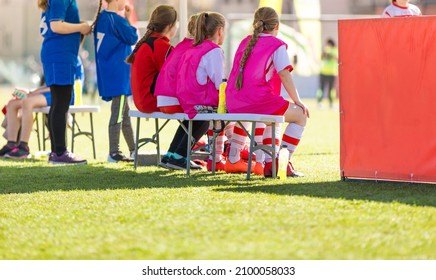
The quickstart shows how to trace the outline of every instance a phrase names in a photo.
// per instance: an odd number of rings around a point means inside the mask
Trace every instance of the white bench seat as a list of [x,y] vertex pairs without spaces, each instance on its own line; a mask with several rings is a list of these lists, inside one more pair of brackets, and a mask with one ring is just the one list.
[[[70,106],[68,112],[72,115],[73,119],[72,127],[71,148],[71,152],[74,152],[74,141],[76,137],[83,135],[87,137],[91,140],[92,144],[94,160],[96,158],[95,139],[94,132],[93,117],[93,113],[100,112],[100,106],[88,105],[81,105],[79,106]],[[45,135],[44,116],[42,119],[42,125],[40,129],[38,115],[42,114],[46,117],[49,113],[51,107],[47,106],[46,107],[34,108],[32,112],[36,113],[35,117],[37,138],[38,140],[38,147],[41,151],[40,138],[40,131],[42,128],[42,142],[43,150],[45,150],[45,143],[47,139]],[[88,113],[90,117],[90,131],[82,131],[76,119],[76,113]],[[76,133],[76,126],[78,131]]]
[[[248,161],[251,162],[253,152],[259,149],[271,154],[272,158],[272,170],[273,178],[275,178],[276,170],[276,156],[274,147],[266,145],[257,145],[254,139],[255,135],[255,126],[257,122],[268,123],[272,124],[272,143],[275,143],[275,123],[284,123],[284,116],[256,114],[228,113],[224,114],[212,113],[201,113],[196,115],[193,119],[189,119],[187,114],[182,113],[166,114],[161,112],[143,113],[137,110],[129,110],[129,117],[137,117],[137,124],[135,146],[135,156],[134,167],[136,170],[137,164],[137,157],[139,148],[148,143],[153,143],[156,145],[157,153],[157,165],[160,161],[160,152],[159,133],[166,125],[171,120],[177,120],[182,126],[188,134],[188,147],[187,162],[190,162],[192,153],[191,149],[192,135],[192,121],[212,121],[235,122],[239,123],[244,122],[248,122],[252,123],[252,128],[251,132],[246,131],[243,125],[240,126],[245,130],[250,141],[249,157]],[[150,138],[139,139],[140,127],[140,118],[147,119],[155,119],[155,134]],[[251,168],[251,164],[249,163],[246,178],[250,180]],[[213,141],[211,154],[215,155],[215,141]],[[214,174],[215,168],[215,158],[213,155],[212,173]],[[187,163],[187,176],[190,176],[190,165]],[[188,128],[184,127],[182,123],[184,121],[189,121]],[[165,120],[164,125],[159,125],[159,119]],[[214,133],[214,140],[218,136]]]

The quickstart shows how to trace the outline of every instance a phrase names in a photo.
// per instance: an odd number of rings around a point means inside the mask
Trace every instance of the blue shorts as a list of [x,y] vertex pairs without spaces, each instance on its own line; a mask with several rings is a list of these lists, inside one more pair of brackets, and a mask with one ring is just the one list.
[[55,85],[73,85],[75,78],[76,68],[73,64],[61,63],[44,63],[43,66],[45,81],[48,86]]

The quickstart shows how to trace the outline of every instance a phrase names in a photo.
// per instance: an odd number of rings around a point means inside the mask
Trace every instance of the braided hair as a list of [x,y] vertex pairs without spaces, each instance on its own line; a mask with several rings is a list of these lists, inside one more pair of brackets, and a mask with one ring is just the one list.
[[258,40],[261,33],[264,32],[269,32],[273,31],[277,24],[279,24],[279,20],[278,15],[274,9],[269,7],[262,7],[257,9],[254,16],[253,25],[253,33],[251,38],[244,52],[242,59],[241,58],[239,73],[236,82],[236,87],[239,91],[241,89],[243,82],[243,71],[245,67],[247,61],[251,54],[253,48],[256,44]]
[[137,42],[134,49],[131,54],[127,57],[126,62],[130,64],[133,63],[135,55],[138,50],[141,46],[150,36],[154,32],[161,33],[168,27],[172,28],[176,24],[177,18],[177,13],[173,6],[165,5],[160,5],[151,14],[149,22],[147,26],[147,30],[143,37]]
[[[94,30],[101,12],[102,8],[103,0],[99,0],[99,6],[93,22],[91,25],[91,30]],[[113,0],[106,0],[106,2],[110,3]]]
[[200,44],[206,39],[213,37],[217,30],[221,27],[225,28],[225,20],[224,16],[218,13],[212,12],[204,12],[199,14],[196,22],[196,27],[194,39],[194,47]]

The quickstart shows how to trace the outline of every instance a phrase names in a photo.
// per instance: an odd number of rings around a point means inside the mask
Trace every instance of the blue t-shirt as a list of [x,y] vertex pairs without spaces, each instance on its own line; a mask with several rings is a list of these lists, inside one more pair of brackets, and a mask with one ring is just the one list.
[[74,79],[75,66],[78,64],[77,59],[80,42],[80,33],[64,34],[57,34],[51,30],[50,23],[54,21],[63,21],[69,23],[80,23],[79,11],[76,0],[49,0],[47,10],[42,13],[40,25],[40,32],[44,39],[41,50],[41,60],[44,67],[44,71],[47,81],[47,85],[57,84],[60,85],[70,84]]
[[104,10],[99,16],[98,21],[94,30],[94,41],[96,62],[97,74],[97,81],[99,93],[103,100],[110,101],[114,96],[131,95],[130,80],[130,65],[124,61],[132,53],[132,46],[138,41],[137,29],[129,24],[126,19],[113,12]]

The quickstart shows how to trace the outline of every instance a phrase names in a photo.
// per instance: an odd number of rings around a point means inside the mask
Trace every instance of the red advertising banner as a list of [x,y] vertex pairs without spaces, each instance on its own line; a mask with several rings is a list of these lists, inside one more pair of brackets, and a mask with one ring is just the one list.
[[340,164],[342,178],[436,183],[436,17],[432,16],[382,19],[339,20],[339,69],[340,115]]

